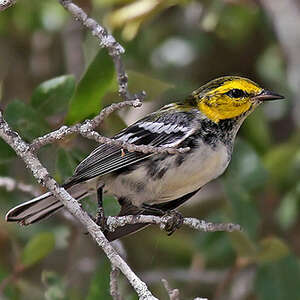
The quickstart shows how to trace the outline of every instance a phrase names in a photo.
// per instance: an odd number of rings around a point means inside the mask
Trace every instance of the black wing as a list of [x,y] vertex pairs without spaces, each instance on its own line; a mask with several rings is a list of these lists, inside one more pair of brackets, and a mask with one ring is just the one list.
[[[176,147],[195,131],[192,127],[191,120],[194,118],[193,115],[187,112],[181,112],[167,113],[163,111],[159,111],[159,113],[155,113],[137,122],[123,130],[112,138],[114,139],[138,145],[165,146]],[[73,176],[68,181],[65,185],[77,183],[99,176],[104,175],[143,160],[155,154],[152,153],[130,152],[126,150],[123,151],[120,146],[103,144],[98,147],[85,159],[78,165]]]

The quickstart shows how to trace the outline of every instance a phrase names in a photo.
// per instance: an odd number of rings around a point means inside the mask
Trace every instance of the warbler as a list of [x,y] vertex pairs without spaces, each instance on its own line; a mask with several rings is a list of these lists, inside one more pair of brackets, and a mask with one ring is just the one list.
[[[178,207],[198,192],[200,188],[223,173],[229,164],[232,154],[235,137],[241,125],[247,116],[264,101],[283,99],[284,97],[261,87],[249,79],[236,76],[227,76],[213,80],[196,90],[182,102],[169,104],[141,119],[115,135],[114,139],[138,145],[148,145],[160,147],[191,148],[188,152],[171,154],[165,153],[156,154],[152,153],[130,152],[123,150],[120,146],[101,144],[78,165],[73,176],[62,185],[75,199],[79,200],[98,190],[100,204],[102,197],[102,192],[112,194],[118,201],[121,207],[120,216],[127,215],[148,214],[162,215]],[[28,225],[34,223],[51,215],[64,206],[49,192],[13,208],[6,215],[6,221],[16,221],[23,225]],[[106,237],[111,241],[141,229],[148,224],[128,224],[111,232],[105,230]]]

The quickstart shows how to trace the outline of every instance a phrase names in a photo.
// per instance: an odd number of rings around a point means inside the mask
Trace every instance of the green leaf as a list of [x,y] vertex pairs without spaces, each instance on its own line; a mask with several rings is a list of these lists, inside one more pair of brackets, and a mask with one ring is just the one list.
[[74,93],[75,89],[75,80],[74,76],[70,75],[66,75],[51,79],[42,83],[37,87],[33,93],[31,101],[32,106],[41,114],[47,116],[66,111],[69,101]]
[[72,124],[83,120],[89,117],[94,116],[100,111],[102,98],[106,93],[110,87],[112,83],[114,76],[114,66],[111,58],[106,51],[100,50],[88,67],[84,75],[80,81],[78,85],[74,95],[71,100],[68,113],[66,119],[66,124]]
[[288,255],[289,253],[289,249],[287,245],[281,240],[279,238],[273,237],[269,237],[264,239],[259,243],[259,248],[258,252],[256,256],[256,261],[263,262],[273,262],[278,260]]
[[282,300],[288,299],[299,300],[300,298],[299,290],[300,274],[300,269],[298,260],[294,255],[289,255],[276,262],[262,264],[258,267],[256,276],[254,289],[256,292],[259,300]]
[[27,104],[19,100],[14,100],[8,104],[6,109],[4,113],[4,117],[12,128],[20,133],[25,139],[30,140],[36,137],[40,136],[44,134],[50,130],[49,126],[40,114],[34,108]]
[[44,258],[54,249],[55,243],[54,235],[52,233],[46,232],[44,233],[40,233],[35,236],[28,242],[23,251],[21,262],[25,267],[29,267],[35,264]]
[[276,212],[276,217],[280,226],[285,230],[289,229],[292,226],[297,222],[298,218],[299,211],[300,187],[300,183],[299,183],[294,187],[285,195],[284,195]]
[[93,276],[91,281],[87,298],[87,300],[100,300],[98,299],[105,300],[111,300],[111,296],[110,295],[109,290],[110,268],[110,264],[106,261],[100,264],[97,269]]
[[230,44],[236,48],[244,43],[253,33],[255,29],[259,23],[259,10],[255,7],[251,7],[248,5],[224,5],[224,9],[220,15],[220,19],[217,27],[216,33],[224,39]]

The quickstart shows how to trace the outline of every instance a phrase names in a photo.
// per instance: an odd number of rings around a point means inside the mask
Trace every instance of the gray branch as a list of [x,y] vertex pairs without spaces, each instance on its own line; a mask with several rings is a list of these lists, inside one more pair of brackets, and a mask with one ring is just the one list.
[[[164,229],[168,222],[173,216],[166,215],[162,217],[154,216],[150,215],[126,215],[128,216],[112,217],[108,216],[107,221],[107,225],[110,231],[115,231],[116,228],[124,226],[127,224],[136,224],[140,223],[153,224],[160,225],[161,229]],[[211,232],[224,231],[228,232],[237,231],[242,231],[241,225],[230,223],[215,223],[207,222],[203,220],[199,220],[195,218],[183,218],[183,224],[193,229],[205,232]]]
[[172,300],[180,300],[180,294],[178,289],[172,289],[169,284],[167,280],[165,279],[161,279],[162,282],[169,296],[169,299]]
[[93,130],[94,129],[101,124],[105,117],[106,117],[113,112],[126,106],[138,107],[142,105],[140,99],[134,99],[136,100],[124,101],[119,103],[115,103],[104,109],[94,118],[90,120],[86,120],[85,122],[76,124],[69,127],[65,125],[58,129],[41,137],[35,139],[30,146],[33,151],[37,150],[43,146],[65,138],[75,133],[79,134],[86,138],[94,140],[99,143],[104,144],[119,146],[123,149],[132,152],[153,153],[166,153],[170,154],[183,153],[188,151],[191,149],[189,147],[181,148],[161,147],[157,147],[146,145],[136,145],[122,141],[106,137]]
[[38,138],[34,140],[31,144],[32,149],[36,150],[43,146],[65,138],[70,135],[74,133],[86,132],[90,132],[97,127],[102,123],[104,119],[114,112],[127,106],[140,107],[142,104],[141,100],[137,98],[138,99],[125,101],[118,103],[114,103],[107,107],[101,110],[99,114],[91,120],[87,120],[83,123],[79,123],[72,126],[71,127],[63,126],[57,130]]
[[[59,0],[63,7],[71,13],[73,17],[92,32],[92,34],[98,38],[100,43],[100,47],[107,48],[109,53],[113,60],[117,74],[118,78],[119,89],[119,93],[123,100],[129,100],[135,98],[129,93],[128,86],[128,77],[125,71],[121,56],[125,51],[123,47],[117,42],[113,36],[108,33],[106,29],[99,24],[93,19],[87,16],[87,14],[79,7],[70,0]],[[143,98],[145,95],[143,92]]]
[[50,175],[44,166],[40,162],[36,156],[31,150],[30,146],[22,140],[19,134],[10,129],[10,128],[4,119],[0,111],[0,137],[4,139],[14,150],[19,157],[24,161],[26,165],[32,172],[35,178],[49,190],[57,199],[61,201],[66,208],[78,219],[87,230],[96,243],[102,248],[110,261],[113,267],[118,268],[127,278],[137,293],[140,299],[145,300],[157,300],[151,293],[144,282],[139,279],[126,263],[109,243],[99,227],[89,216],[86,212],[82,210],[80,204],[64,189],[60,187],[57,183]]
[[21,182],[19,182],[12,178],[8,177],[0,177],[0,187],[6,188],[5,189],[8,191],[18,190],[23,192],[28,193],[35,197],[39,195],[40,194],[40,190],[35,187],[36,186],[26,184]]
[[[169,296],[169,299],[172,300],[180,300],[180,294],[178,289],[172,289],[169,284],[167,280],[165,279],[161,279],[162,282]],[[194,298],[194,300],[209,300],[206,298],[201,298],[198,297]]]
[[16,0],[0,0],[0,11],[3,11],[12,6],[16,3]]
[[113,299],[114,300],[123,300],[123,298],[120,293],[119,291],[118,282],[119,273],[120,273],[119,269],[112,267],[112,269],[110,273],[110,293]]

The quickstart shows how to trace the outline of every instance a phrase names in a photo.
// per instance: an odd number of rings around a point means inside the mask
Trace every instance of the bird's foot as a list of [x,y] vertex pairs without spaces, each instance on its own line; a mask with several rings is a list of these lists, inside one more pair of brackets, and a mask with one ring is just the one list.
[[98,210],[96,215],[95,222],[101,229],[104,233],[105,232],[109,231],[107,224],[107,217],[105,217],[104,211],[103,207],[98,207]]
[[165,225],[165,231],[167,232],[168,236],[172,235],[173,233],[183,225],[183,221],[184,219],[183,215],[179,212],[175,210],[171,211],[169,211],[165,216],[169,217]]

